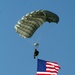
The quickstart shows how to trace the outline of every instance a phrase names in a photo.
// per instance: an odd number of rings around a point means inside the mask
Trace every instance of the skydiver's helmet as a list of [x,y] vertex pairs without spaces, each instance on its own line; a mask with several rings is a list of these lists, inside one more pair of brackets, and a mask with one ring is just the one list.
[[35,59],[37,55],[38,57],[39,52],[36,48],[34,54],[34,59]]
[[35,48],[36,47],[39,46],[39,43],[34,43]]

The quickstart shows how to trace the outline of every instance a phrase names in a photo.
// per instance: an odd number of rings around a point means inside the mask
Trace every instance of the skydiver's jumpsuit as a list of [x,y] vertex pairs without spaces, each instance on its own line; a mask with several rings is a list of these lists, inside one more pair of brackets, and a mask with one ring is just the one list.
[[36,48],[34,54],[34,59],[35,59],[37,55],[38,57],[39,52]]

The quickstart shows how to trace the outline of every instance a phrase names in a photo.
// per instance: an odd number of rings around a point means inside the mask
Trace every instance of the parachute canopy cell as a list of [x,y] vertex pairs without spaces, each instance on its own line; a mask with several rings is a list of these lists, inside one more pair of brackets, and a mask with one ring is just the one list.
[[48,23],[52,22],[57,23],[59,22],[59,17],[54,13],[50,11],[46,10],[36,10],[38,11],[34,11],[27,14],[21,18],[22,19],[18,21],[18,22],[14,27],[17,33],[18,33],[24,38],[28,38],[32,37],[32,36],[39,27],[45,22],[50,22]]

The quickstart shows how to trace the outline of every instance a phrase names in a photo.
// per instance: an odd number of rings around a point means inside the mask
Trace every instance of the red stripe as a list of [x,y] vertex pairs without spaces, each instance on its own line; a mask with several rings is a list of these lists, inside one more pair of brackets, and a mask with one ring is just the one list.
[[55,74],[35,74],[38,75],[57,75]]
[[[45,71],[47,72],[54,73],[58,73],[58,71],[60,68],[60,67],[57,63],[53,62],[52,63],[50,62],[51,63],[47,62],[46,64],[46,68],[49,68]],[[52,71],[54,69],[57,71]],[[48,70],[49,69],[51,70]]]
[[56,66],[54,67],[47,67],[45,68],[54,69],[59,70],[61,68]]
[[55,66],[55,68],[59,68],[60,70],[60,66]]
[[46,72],[57,73],[59,72],[55,71],[46,70]]
[[[51,64],[51,66],[49,63],[49,66],[45,66],[48,68],[52,68],[52,69],[55,68],[55,69],[58,68],[60,69],[60,66],[56,66]],[[54,66],[55,67],[53,67],[53,66]],[[48,64],[47,64],[47,65],[48,65]]]
[[60,68],[59,64],[58,66],[51,64],[45,64],[51,66],[55,66]]
[[35,74],[38,75],[52,75],[50,74]]
[[56,69],[56,67],[45,67],[51,69]]
[[51,62],[53,63],[58,65],[59,64],[55,62]]
[[50,63],[58,65],[58,63],[54,62],[46,62],[47,65],[49,63],[50,65]]
[[55,65],[59,66],[56,62],[46,62],[46,65],[50,65],[57,66]]

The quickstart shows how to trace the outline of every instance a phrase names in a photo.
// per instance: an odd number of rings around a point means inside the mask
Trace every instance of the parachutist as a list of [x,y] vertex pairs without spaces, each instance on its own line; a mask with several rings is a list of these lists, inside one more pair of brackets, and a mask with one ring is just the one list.
[[35,59],[37,55],[38,57],[39,51],[36,49],[35,49],[34,54],[34,59]]

